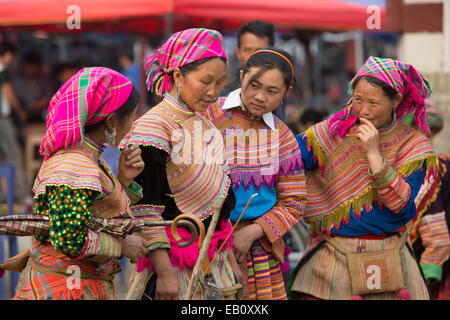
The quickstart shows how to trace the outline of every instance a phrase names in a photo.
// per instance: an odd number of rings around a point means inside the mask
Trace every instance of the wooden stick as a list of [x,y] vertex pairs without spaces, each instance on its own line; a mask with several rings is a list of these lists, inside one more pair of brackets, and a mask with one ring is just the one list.
[[183,300],[192,300],[196,287],[198,283],[198,278],[204,261],[207,256],[207,251],[215,230],[220,214],[220,210],[215,209],[212,215],[211,221],[207,231],[205,239],[199,253],[199,257],[196,262],[193,269],[189,286],[186,294]]

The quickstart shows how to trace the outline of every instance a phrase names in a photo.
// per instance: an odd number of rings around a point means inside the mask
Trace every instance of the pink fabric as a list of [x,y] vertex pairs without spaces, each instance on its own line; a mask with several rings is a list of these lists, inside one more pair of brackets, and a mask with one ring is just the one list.
[[[368,76],[376,78],[386,83],[403,96],[403,99],[395,109],[395,112],[398,119],[402,119],[408,113],[414,112],[417,127],[424,133],[429,133],[430,129],[426,121],[427,112],[425,99],[429,97],[432,92],[430,82],[422,76],[413,66],[400,61],[390,59],[374,57],[370,57],[361,68],[349,84],[349,92],[353,95],[353,84],[356,79],[362,76]],[[331,118],[330,123],[331,133],[340,137],[344,137],[350,128],[355,124],[358,119],[350,103],[346,108]]]
[[212,57],[221,57],[226,59],[226,54],[223,45],[223,37],[218,31],[200,28],[192,28],[173,34],[161,47],[157,49],[155,54],[147,58],[144,62],[144,67],[147,77],[146,82],[148,86],[148,90],[154,92],[160,96],[163,96],[165,92],[170,92],[174,84],[172,77],[168,74],[174,70],[188,64],[201,59]]
[[77,145],[83,141],[83,134],[85,125],[93,125],[101,121],[109,114],[117,110],[126,102],[129,97],[133,87],[131,81],[121,74],[111,69],[100,67],[93,67],[91,68],[83,68],[72,77],[58,90],[49,103],[48,114],[46,121],[47,130],[43,138],[40,148],[40,154],[44,156],[44,160],[59,150]]
[[[166,232],[170,240],[171,248],[168,253],[172,265],[182,269],[189,268],[193,268],[199,256],[198,240],[194,241],[190,246],[183,248],[179,248],[176,241],[173,237],[171,232],[170,227],[166,227]],[[222,244],[223,242],[228,236],[232,230],[232,226],[228,220],[223,220],[220,224],[220,230],[215,231],[207,251],[209,260],[213,259],[215,253]],[[137,261],[137,272],[141,272],[146,268],[153,270],[151,262],[148,258],[145,257]],[[190,233],[183,228],[178,228],[177,231],[183,242],[184,241],[190,239]],[[231,235],[222,249],[222,251],[233,248],[232,243],[233,236]]]

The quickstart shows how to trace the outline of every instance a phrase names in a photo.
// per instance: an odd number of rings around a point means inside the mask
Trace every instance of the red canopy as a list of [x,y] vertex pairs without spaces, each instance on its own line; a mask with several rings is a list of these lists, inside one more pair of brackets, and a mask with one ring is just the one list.
[[[238,25],[253,19],[258,19],[274,23],[279,26],[285,26],[291,28],[295,28],[329,30],[342,30],[367,29],[367,21],[372,13],[367,11],[368,5],[363,5],[352,2],[333,0],[175,0],[175,17],[198,18],[202,18],[206,21],[204,22],[218,20],[223,23],[233,26]],[[380,7],[381,21],[382,26],[384,23],[384,19],[385,9]]]
[[24,27],[37,28],[50,31],[57,31],[64,32],[77,30],[69,30],[66,26],[66,22],[75,13],[70,6],[77,6],[79,9],[81,24],[81,29],[77,31],[85,31],[91,29],[101,30],[109,27],[114,26],[116,31],[131,31],[140,29],[144,32],[149,32],[148,27],[161,29],[161,25],[156,24],[157,18],[173,12],[173,0],[69,0],[2,0],[0,3],[0,28],[4,28]]
[[[271,22],[280,27],[301,29],[342,30],[367,29],[367,21],[371,14],[367,12],[367,5],[361,5],[343,0],[126,0],[0,0],[0,29],[37,29],[60,32],[83,32],[89,30],[116,32],[120,31],[163,35],[165,30],[165,21],[162,17],[173,12],[173,31],[189,27],[200,26],[221,29],[225,27],[235,28],[246,22],[256,18]],[[71,5],[76,5],[80,9],[81,29],[67,29],[66,22],[73,12],[67,10]],[[383,25],[385,9],[381,7],[381,25]]]

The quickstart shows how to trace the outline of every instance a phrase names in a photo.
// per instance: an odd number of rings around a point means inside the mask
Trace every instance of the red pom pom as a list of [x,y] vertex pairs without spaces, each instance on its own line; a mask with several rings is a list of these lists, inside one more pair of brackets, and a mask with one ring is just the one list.
[[351,299],[352,300],[362,300],[362,297],[359,295],[354,295],[356,296],[352,296]]
[[4,269],[0,267],[0,277],[1,279],[4,275],[5,270]]
[[407,289],[403,289],[398,292],[399,299],[402,300],[411,300],[409,292]]

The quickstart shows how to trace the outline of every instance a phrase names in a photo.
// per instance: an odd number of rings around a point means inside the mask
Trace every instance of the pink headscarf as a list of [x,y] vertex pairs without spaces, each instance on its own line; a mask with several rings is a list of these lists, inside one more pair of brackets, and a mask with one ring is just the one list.
[[131,81],[121,74],[111,69],[100,67],[94,67],[90,68],[83,68],[68,80],[51,99],[48,110],[48,114],[46,121],[47,130],[43,138],[40,148],[40,154],[44,156],[44,160],[59,150],[77,145],[83,141],[83,137],[84,127],[98,123],[111,113],[117,110],[126,102],[129,97],[133,87]]
[[173,78],[168,74],[175,69],[201,59],[212,57],[221,57],[227,60],[223,45],[223,37],[218,31],[200,28],[194,28],[178,32],[172,35],[161,47],[157,49],[155,54],[146,58],[144,67],[147,77],[146,81],[149,91],[153,91],[160,96],[163,96],[165,92],[170,92],[174,86]]
[[[429,133],[430,131],[426,121],[426,116],[427,112],[425,99],[429,97],[432,92],[430,82],[422,76],[413,66],[400,61],[384,58],[370,57],[351,81],[349,85],[349,92],[353,94],[353,84],[355,80],[361,76],[368,76],[376,78],[386,83],[391,87],[402,95],[403,99],[395,109],[395,113],[398,119],[402,119],[404,115],[413,112],[416,119],[416,125],[423,133]],[[345,108],[330,119],[330,128],[332,133],[344,138],[348,131],[356,122],[358,118],[350,102]]]

